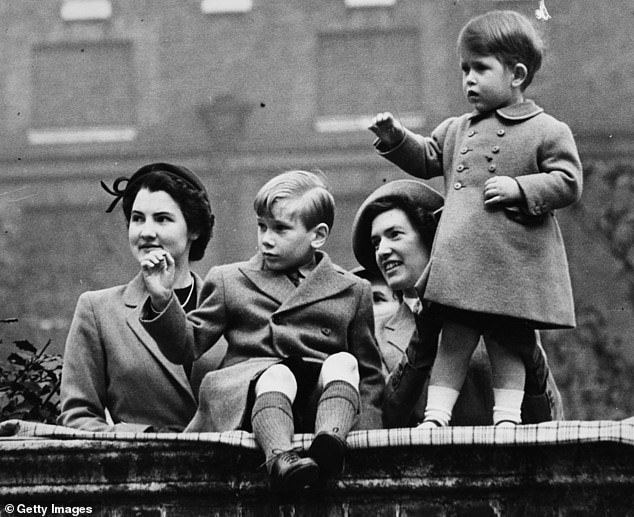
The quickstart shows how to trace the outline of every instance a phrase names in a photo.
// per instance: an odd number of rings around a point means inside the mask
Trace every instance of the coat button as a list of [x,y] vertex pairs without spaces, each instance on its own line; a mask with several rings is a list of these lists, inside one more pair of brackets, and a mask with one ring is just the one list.
[[467,136],[469,137],[473,137],[477,132],[476,130],[472,129],[468,132]]
[[460,153],[463,154],[467,154],[471,149],[467,147],[463,147],[462,149],[461,147]]
[[503,129],[498,129],[496,133],[499,137],[503,137],[505,134],[505,130]]
[[458,182],[454,183],[454,189],[458,190],[462,188],[463,187],[462,183]]
[[331,332],[331,329],[329,328],[322,328],[321,331],[324,336],[330,336]]
[[461,172],[465,170],[466,166],[465,168],[464,164],[459,164],[456,168],[457,172]]
[[494,164],[490,164],[488,167],[488,171],[492,173],[496,171],[496,165]]
[[491,151],[494,153],[499,153],[500,149],[501,148],[497,145],[493,145],[495,146],[492,146]]

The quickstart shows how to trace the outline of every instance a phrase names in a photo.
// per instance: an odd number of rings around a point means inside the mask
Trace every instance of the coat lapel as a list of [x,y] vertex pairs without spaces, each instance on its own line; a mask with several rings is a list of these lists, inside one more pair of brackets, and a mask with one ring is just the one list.
[[354,284],[355,280],[349,278],[337,271],[328,256],[324,252],[319,252],[319,261],[317,265],[314,269],[300,285],[294,289],[289,298],[284,301],[278,312],[294,309],[300,306],[310,304],[330,297],[348,288]]
[[239,270],[250,280],[259,291],[273,299],[280,305],[292,295],[296,288],[291,281],[278,273],[274,271],[264,270],[262,267],[262,257],[258,254],[253,257],[247,262],[239,266]]
[[408,346],[415,329],[415,323],[413,315],[406,303],[402,302],[397,311],[384,325],[383,334],[385,340],[403,352],[407,349]]
[[[155,358],[172,376],[184,389],[193,395],[191,388],[185,374],[182,366],[171,363],[162,353],[155,341],[144,328],[140,322],[140,310],[148,295],[140,272],[126,287],[123,294],[123,301],[127,309],[126,321],[128,325],[139,340]],[[196,282],[197,297],[200,296],[201,281],[199,277],[195,274]]]
[[326,253],[317,251],[319,262],[310,275],[296,288],[289,279],[277,272],[262,269],[262,260],[260,255],[256,255],[238,269],[263,293],[278,302],[280,306],[277,312],[286,311],[330,297],[350,287],[355,281],[338,272]]

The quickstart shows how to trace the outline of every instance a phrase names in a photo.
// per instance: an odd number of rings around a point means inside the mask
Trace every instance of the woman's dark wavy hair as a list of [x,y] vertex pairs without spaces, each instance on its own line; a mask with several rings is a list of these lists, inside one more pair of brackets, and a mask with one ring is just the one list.
[[174,199],[182,212],[189,232],[199,234],[198,238],[192,242],[189,254],[189,261],[196,261],[203,258],[207,246],[212,236],[215,219],[206,193],[195,188],[179,177],[167,171],[153,171],[144,175],[136,181],[126,190],[122,203],[123,211],[129,226],[133,203],[139,191],[144,188],[152,192],[164,191]]
[[387,196],[376,200],[369,204],[366,209],[366,216],[368,221],[373,221],[378,215],[389,210],[396,209],[400,209],[405,213],[413,227],[419,235],[424,245],[431,250],[437,226],[437,220],[433,213],[420,206],[411,199],[401,196]]

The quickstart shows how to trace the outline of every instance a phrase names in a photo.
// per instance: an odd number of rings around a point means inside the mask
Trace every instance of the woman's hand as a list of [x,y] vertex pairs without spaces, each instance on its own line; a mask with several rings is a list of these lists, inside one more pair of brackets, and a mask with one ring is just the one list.
[[512,204],[523,200],[523,196],[520,187],[516,180],[508,176],[496,176],[490,178],[485,182],[484,189],[484,206],[490,206],[501,203],[506,204]]
[[140,262],[142,274],[146,288],[150,295],[152,306],[157,312],[161,312],[165,308],[169,302],[173,293],[173,287],[175,279],[175,262],[170,253],[164,250],[154,250],[146,254]]
[[372,131],[383,143],[390,147],[392,147],[400,143],[404,139],[405,134],[403,126],[396,120],[392,114],[388,112],[384,112],[376,115],[373,119],[368,129]]

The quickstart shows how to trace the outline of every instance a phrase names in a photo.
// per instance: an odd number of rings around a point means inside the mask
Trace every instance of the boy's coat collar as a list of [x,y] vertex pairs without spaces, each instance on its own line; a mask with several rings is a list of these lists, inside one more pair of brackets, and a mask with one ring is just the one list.
[[[512,121],[519,121],[528,119],[543,112],[543,108],[539,107],[535,102],[527,98],[525,101],[508,106],[495,110],[496,114],[502,118]],[[486,115],[474,110],[468,117],[470,119],[476,118],[480,115]]]
[[355,283],[356,279],[344,275],[331,261],[326,253],[317,250],[317,257],[318,263],[311,273],[296,288],[291,281],[282,277],[279,272],[263,269],[263,263],[261,255],[257,254],[238,268],[261,292],[281,303],[276,313],[283,312],[289,310],[330,297],[348,288]]

